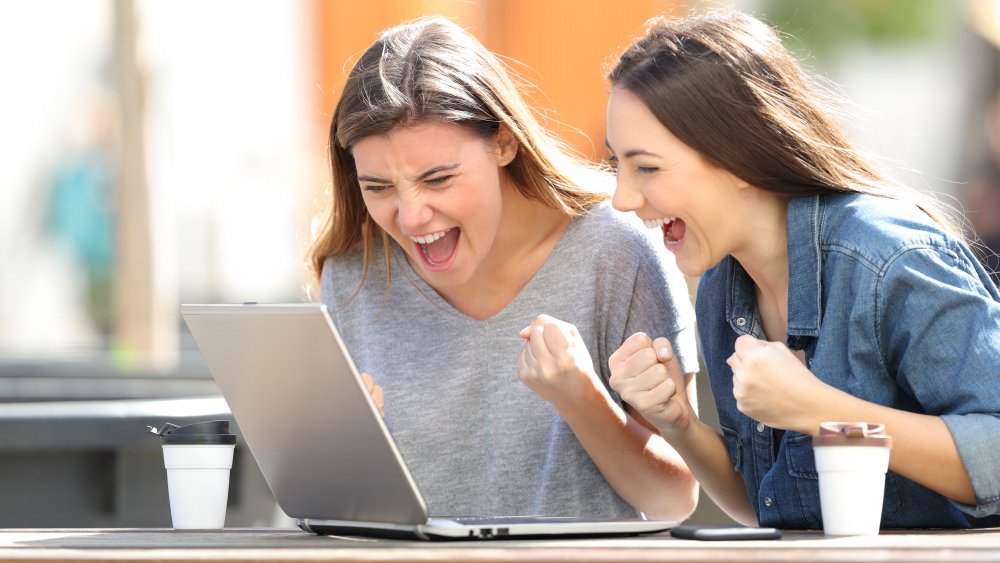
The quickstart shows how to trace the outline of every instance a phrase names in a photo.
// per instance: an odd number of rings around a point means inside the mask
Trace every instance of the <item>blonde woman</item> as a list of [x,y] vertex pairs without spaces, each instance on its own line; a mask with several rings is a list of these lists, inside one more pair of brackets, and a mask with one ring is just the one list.
[[431,18],[387,30],[359,59],[349,76],[330,126],[330,156],[333,176],[330,214],[311,251],[310,261],[317,274],[321,301],[328,305],[360,370],[365,371],[390,429],[433,515],[490,514],[524,515],[687,518],[696,505],[697,486],[685,464],[655,431],[608,389],[608,355],[637,330],[667,334],[684,373],[697,372],[693,316],[683,279],[670,258],[632,219],[609,208],[610,178],[562,150],[527,108],[505,67],[471,35],[448,20]]

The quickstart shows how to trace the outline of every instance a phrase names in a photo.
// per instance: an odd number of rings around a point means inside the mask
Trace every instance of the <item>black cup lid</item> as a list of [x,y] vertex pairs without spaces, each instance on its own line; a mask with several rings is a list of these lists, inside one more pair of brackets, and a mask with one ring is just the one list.
[[236,435],[229,433],[229,420],[214,420],[195,423],[183,426],[178,426],[171,423],[166,423],[158,430],[151,426],[147,426],[150,433],[160,436],[163,444],[181,445],[200,444],[236,444]]

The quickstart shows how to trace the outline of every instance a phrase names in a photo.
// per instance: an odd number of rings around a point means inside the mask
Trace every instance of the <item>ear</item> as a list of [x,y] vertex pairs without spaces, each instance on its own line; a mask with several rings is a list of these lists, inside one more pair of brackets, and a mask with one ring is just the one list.
[[497,159],[498,165],[502,167],[508,165],[515,157],[519,149],[519,143],[511,131],[505,125],[501,124],[496,135]]

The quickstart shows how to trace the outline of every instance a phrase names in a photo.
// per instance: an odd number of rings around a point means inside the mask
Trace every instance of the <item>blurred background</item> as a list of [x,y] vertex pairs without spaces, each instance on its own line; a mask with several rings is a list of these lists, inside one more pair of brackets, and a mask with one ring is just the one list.
[[[290,302],[311,300],[303,262],[313,218],[325,205],[327,127],[342,84],[354,60],[386,27],[423,15],[445,15],[468,28],[535,87],[528,95],[552,129],[589,158],[604,159],[605,69],[652,15],[729,6],[749,12],[778,27],[805,67],[831,80],[849,101],[842,122],[859,145],[877,155],[887,173],[915,187],[932,191],[963,215],[989,269],[1000,269],[990,249],[1000,249],[1000,0],[756,0],[703,2],[658,0],[409,0],[354,2],[335,0],[218,0],[163,2],[136,0],[37,0],[0,6],[0,232],[0,526],[170,526],[165,481],[157,439],[144,434],[146,426],[229,415],[178,315],[180,302]],[[247,451],[241,451],[234,468],[228,525],[286,525]],[[704,495],[694,522],[723,522],[727,520]],[[702,409],[709,421],[715,415],[707,385],[702,387]]]

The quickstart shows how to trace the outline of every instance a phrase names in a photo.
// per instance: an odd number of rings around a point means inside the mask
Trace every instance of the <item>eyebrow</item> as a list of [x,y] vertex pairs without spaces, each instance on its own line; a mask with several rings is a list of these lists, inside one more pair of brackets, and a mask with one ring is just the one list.
[[643,149],[632,149],[624,152],[624,157],[629,158],[637,156],[650,156],[660,158],[659,154]]
[[[650,156],[654,157],[661,158],[659,154],[643,149],[630,149],[623,154],[623,157],[628,158],[639,156]],[[615,154],[609,143],[605,138],[605,146],[610,153]]]
[[[417,176],[416,180],[421,181],[441,172],[450,171],[454,170],[460,167],[460,163],[455,163],[453,164],[441,165],[433,167],[423,172]],[[381,178],[373,176],[358,176],[358,182],[363,181],[381,184],[391,184],[391,181]]]

